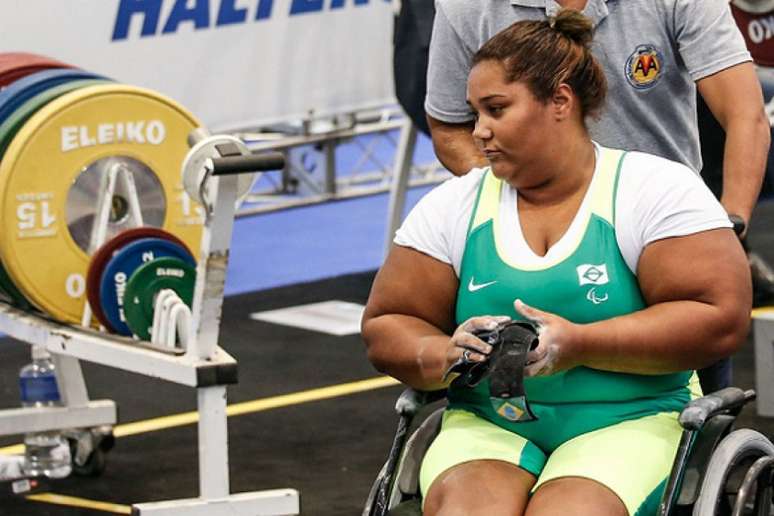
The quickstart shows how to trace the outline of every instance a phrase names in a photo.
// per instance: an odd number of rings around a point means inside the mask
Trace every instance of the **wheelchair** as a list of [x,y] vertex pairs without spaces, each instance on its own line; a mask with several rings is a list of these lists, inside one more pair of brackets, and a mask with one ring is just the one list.
[[[729,387],[689,402],[678,417],[683,431],[671,472],[659,506],[658,516],[771,515],[774,478],[774,445],[763,435],[751,429],[733,429],[733,423],[744,405],[755,398],[755,391]],[[444,407],[438,408],[439,401],[445,399],[445,391],[421,392],[409,388],[402,393],[396,404],[399,423],[388,457],[371,488],[362,516],[420,516],[419,469],[425,453],[439,431]],[[418,415],[428,415],[423,421]],[[416,419],[422,423],[412,426]]]

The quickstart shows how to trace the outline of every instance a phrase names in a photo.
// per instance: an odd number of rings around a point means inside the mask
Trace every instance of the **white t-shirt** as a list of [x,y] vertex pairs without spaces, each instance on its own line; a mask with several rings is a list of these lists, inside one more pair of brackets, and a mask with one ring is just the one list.
[[[630,270],[636,274],[637,265],[642,252],[649,243],[669,237],[683,236],[717,228],[732,226],[724,209],[697,175],[684,165],[649,154],[629,151],[625,156],[620,172],[616,201],[615,230],[618,246]],[[396,234],[394,241],[397,245],[410,247],[452,266],[459,277],[469,224],[481,179],[487,168],[474,169],[464,176],[451,178],[426,194],[412,210]],[[504,183],[501,196],[498,235],[504,237],[503,247],[509,255],[507,262],[538,266],[552,262],[557,256],[568,255],[568,247],[577,243],[577,233],[584,230],[590,202],[591,186],[587,191],[580,208],[565,234],[542,257],[535,254],[528,245],[522,234],[517,207],[518,197],[516,189]],[[595,172],[592,182],[600,175]]]

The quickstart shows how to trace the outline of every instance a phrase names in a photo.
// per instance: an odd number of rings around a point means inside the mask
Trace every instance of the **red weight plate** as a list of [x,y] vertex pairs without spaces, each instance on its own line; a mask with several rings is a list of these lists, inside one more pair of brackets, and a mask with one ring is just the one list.
[[47,69],[56,68],[73,68],[73,66],[48,57],[34,54],[18,52],[0,53],[0,89],[25,76]]
[[179,238],[167,231],[155,227],[146,226],[131,229],[121,232],[105,243],[93,254],[89,262],[86,280],[86,291],[88,301],[94,315],[101,324],[112,333],[116,331],[110,324],[102,308],[99,292],[102,275],[105,267],[116,251],[136,240],[150,237],[164,239],[179,245],[188,251],[192,256],[196,256],[190,250]]

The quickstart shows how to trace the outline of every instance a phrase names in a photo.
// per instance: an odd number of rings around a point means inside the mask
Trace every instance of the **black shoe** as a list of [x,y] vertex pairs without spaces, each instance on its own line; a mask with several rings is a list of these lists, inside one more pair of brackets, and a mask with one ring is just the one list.
[[774,305],[774,271],[765,261],[761,256],[754,252],[748,252],[748,261],[750,265],[753,288],[753,307],[759,307],[769,305]]

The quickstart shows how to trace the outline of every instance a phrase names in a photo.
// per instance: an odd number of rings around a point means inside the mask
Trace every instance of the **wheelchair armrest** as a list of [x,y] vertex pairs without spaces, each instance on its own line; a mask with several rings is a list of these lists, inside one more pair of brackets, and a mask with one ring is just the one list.
[[413,417],[419,409],[431,403],[445,398],[446,394],[446,390],[428,391],[419,391],[412,388],[406,388],[401,394],[396,402],[395,409],[399,416]]
[[691,430],[700,430],[706,421],[715,414],[725,411],[736,411],[734,415],[748,402],[754,399],[756,395],[754,390],[742,391],[744,390],[734,387],[728,387],[689,402],[685,409],[684,408],[679,417],[679,422],[684,429]]
[[684,465],[682,481],[680,485],[677,501],[677,506],[692,506],[698,498],[701,486],[707,473],[707,466],[713,453],[724,437],[730,433],[735,420],[735,416],[722,414],[709,418],[698,432],[689,431],[696,434]]
[[428,449],[440,430],[444,409],[440,408],[429,415],[417,429],[407,442],[402,455],[395,481],[401,496],[419,496],[419,474],[422,461]]
[[689,402],[679,416],[679,424],[684,428],[673,465],[659,508],[659,514],[672,514],[675,505],[685,507],[690,506],[697,500],[699,491],[706,473],[707,463],[717,445],[730,430],[738,413],[747,402],[755,398],[754,390],[744,391],[738,388],[729,387],[696,399]]

